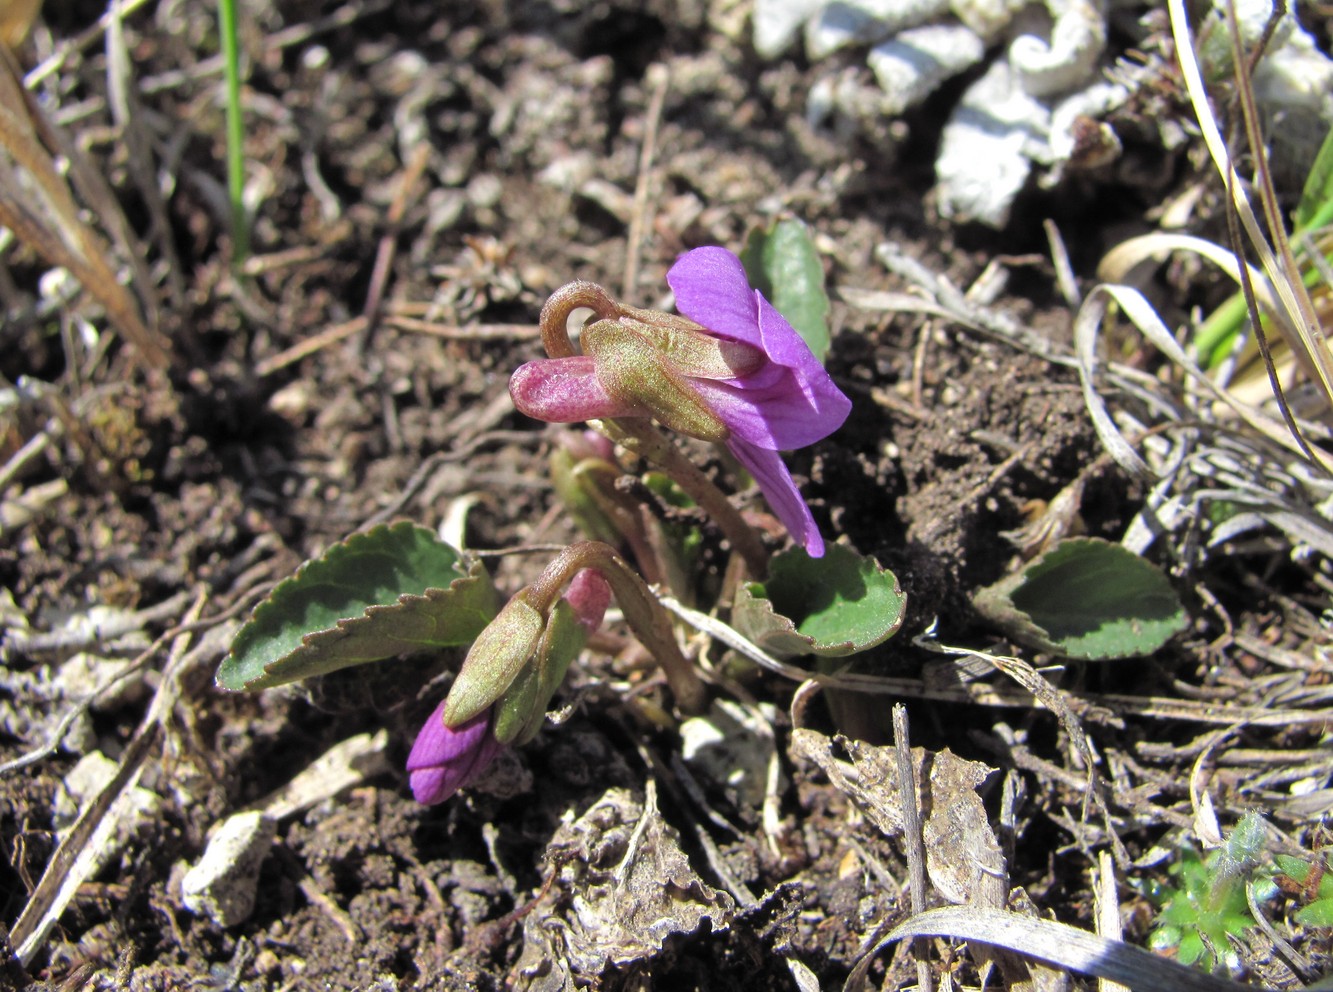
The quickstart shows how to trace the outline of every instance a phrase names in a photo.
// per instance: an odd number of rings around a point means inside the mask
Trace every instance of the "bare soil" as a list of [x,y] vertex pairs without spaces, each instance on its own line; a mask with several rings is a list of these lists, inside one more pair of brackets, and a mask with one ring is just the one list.
[[[767,814],[720,781],[687,782],[660,681],[616,627],[575,667],[560,723],[502,761],[497,778],[437,808],[414,804],[401,764],[454,659],[414,659],[327,676],[309,685],[238,697],[211,684],[227,635],[265,587],[380,514],[436,526],[467,500],[466,546],[493,551],[572,540],[545,473],[551,432],[512,411],[507,374],[541,351],[532,326],[547,294],[572,278],[594,279],[638,306],[663,302],[665,270],[680,252],[703,243],[739,248],[755,222],[789,212],[817,231],[833,287],[904,290],[873,257],[886,241],[966,289],[993,259],[1008,258],[1011,279],[994,308],[1066,344],[1072,315],[1057,290],[1040,222],[1050,217],[1065,234],[1084,280],[1107,243],[1146,224],[1145,211],[1201,172],[1188,154],[1136,148],[1133,165],[1024,195],[1008,230],[954,229],[932,211],[930,166],[948,91],[885,133],[833,136],[806,125],[803,98],[816,70],[797,59],[758,62],[737,5],[670,1],[512,4],[293,0],[246,7],[243,42],[249,64],[246,143],[255,208],[253,255],[242,278],[231,273],[216,27],[210,5],[151,4],[124,25],[140,116],[165,193],[169,237],[161,239],[130,168],[134,152],[108,109],[107,60],[100,35],[42,84],[52,109],[108,178],[159,279],[164,327],[180,359],[167,376],[143,373],[124,344],[88,346],[69,313],[36,305],[42,259],[20,243],[5,252],[8,308],[0,375],[47,383],[86,423],[84,436],[61,435],[19,481],[41,503],[0,532],[0,621],[7,629],[0,692],[0,761],[41,748],[84,694],[171,628],[203,619],[188,641],[160,643],[127,681],[79,715],[57,749],[0,777],[0,922],[13,927],[70,823],[59,802],[76,761],[93,750],[119,761],[148,711],[173,651],[176,692],[138,784],[159,803],[105,866],[80,887],[38,954],[0,979],[28,989],[478,989],[795,988],[794,958],[826,988],[841,987],[877,926],[905,919],[905,854],[817,768],[788,752],[794,684],[754,675],[743,690],[770,712],[784,775]],[[1010,569],[1016,552],[1004,536],[1083,473],[1085,532],[1118,541],[1142,494],[1101,453],[1071,372],[940,319],[866,312],[836,301],[830,371],[855,403],[845,428],[789,460],[824,532],[891,568],[907,593],[909,615],[901,634],[859,662],[865,671],[918,680],[933,656],[911,644],[934,620],[944,643],[1011,649],[973,615],[968,596]],[[923,692],[908,702],[915,745],[951,751],[999,769],[981,793],[1001,828],[1011,878],[1045,915],[1092,929],[1089,869],[1109,842],[1105,822],[1082,820],[1083,778],[1058,719],[1032,706],[964,706]],[[576,953],[569,922],[614,866],[652,792],[665,824],[696,879],[688,901],[741,886],[754,901],[592,966]],[[179,885],[219,819],[273,794],[340,740],[388,728],[374,768],[352,787],[280,820],[251,914],[228,928],[184,908]],[[1105,711],[1083,714],[1118,786],[1110,820],[1131,860],[1192,819],[1189,775],[1208,725]],[[1181,583],[1195,626],[1153,659],[1066,668],[1062,685],[1092,692],[1259,700],[1247,680],[1267,663],[1223,643],[1219,615],[1189,581]],[[1317,603],[1298,563],[1261,576],[1242,559],[1210,585],[1237,631],[1300,651],[1319,633],[1285,627],[1289,603]],[[96,3],[49,4],[38,45],[75,37],[101,14]],[[1319,726],[1237,730],[1232,744],[1272,750],[1317,746]],[[500,588],[512,591],[544,565],[550,552],[488,558]],[[1212,779],[1224,816],[1260,800],[1233,764]],[[882,951],[869,979],[888,988],[916,980],[910,955]],[[70,627],[99,608],[138,620],[113,637]],[[889,701],[879,698],[854,729],[875,744],[889,740]],[[7,459],[54,414],[35,405],[0,449]],[[1152,913],[1125,888],[1126,939],[1143,942]],[[595,842],[573,826],[618,789]],[[641,256],[630,287],[624,283],[634,221],[642,222]],[[837,729],[819,701],[805,711],[806,726]],[[644,178],[640,155],[651,131],[657,151]],[[966,963],[939,943],[937,969]],[[663,67],[669,76],[660,113],[651,112]],[[79,681],[71,666],[91,654],[93,675]]]

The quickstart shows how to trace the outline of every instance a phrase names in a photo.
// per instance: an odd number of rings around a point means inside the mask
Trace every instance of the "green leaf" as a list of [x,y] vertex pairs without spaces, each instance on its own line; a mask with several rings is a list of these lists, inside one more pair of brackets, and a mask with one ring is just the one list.
[[1303,188],[1301,199],[1294,213],[1294,224],[1297,231],[1323,226],[1333,214],[1333,128],[1330,128],[1314,161]]
[[1311,903],[1297,911],[1294,917],[1296,922],[1306,926],[1321,927],[1333,927],[1333,899],[1324,899]]
[[819,361],[823,363],[830,347],[828,320],[830,305],[826,291],[823,268],[808,229],[803,222],[795,218],[785,218],[775,222],[766,229],[756,228],[751,231],[741,257],[751,284],[763,294],[797,331]]
[[239,631],[217,674],[218,685],[231,690],[266,688],[416,650],[464,644],[473,640],[496,613],[495,592],[484,566],[475,561],[465,566],[460,554],[427,529],[405,522],[376,527],[330,547],[323,555],[302,565],[295,575],[279,584]]
[[1277,868],[1284,874],[1301,886],[1305,885],[1312,869],[1312,865],[1306,860],[1289,855],[1275,854],[1274,861]]
[[738,590],[731,622],[752,641],[775,655],[788,657],[810,654],[840,658],[878,645],[896,632],[902,621],[905,599],[896,577],[871,558],[865,558],[843,545],[829,544],[822,558],[811,558],[803,549],[793,548],[776,555],[771,563],[770,575],[766,583],[747,583]]
[[1095,538],[1068,538],[1014,574],[975,594],[972,602],[977,611],[1016,640],[1038,650],[1086,660],[1105,660],[1150,654],[1187,626],[1187,616],[1165,575],[1156,566],[1120,546]]

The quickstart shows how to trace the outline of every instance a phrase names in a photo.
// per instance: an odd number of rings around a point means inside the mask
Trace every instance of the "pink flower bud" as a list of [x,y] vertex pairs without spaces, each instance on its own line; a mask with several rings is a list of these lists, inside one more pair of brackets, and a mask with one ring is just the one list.
[[577,620],[584,629],[587,635],[593,634],[600,626],[610,602],[612,591],[610,586],[600,571],[593,569],[584,569],[576,574],[567,587],[564,597],[574,609]]

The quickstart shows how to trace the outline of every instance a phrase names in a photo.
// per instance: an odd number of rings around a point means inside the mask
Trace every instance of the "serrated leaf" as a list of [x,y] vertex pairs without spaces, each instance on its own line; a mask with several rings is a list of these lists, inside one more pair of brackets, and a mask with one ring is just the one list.
[[824,657],[841,657],[871,648],[894,634],[902,623],[905,599],[896,577],[871,558],[863,557],[843,545],[830,544],[822,558],[812,558],[801,548],[791,548],[773,557],[767,582],[744,584],[738,591],[731,618],[734,626],[762,648],[779,656],[818,655]]
[[828,320],[830,308],[822,265],[807,226],[797,218],[783,218],[766,228],[754,228],[748,237],[741,258],[751,284],[763,294],[797,331],[819,361],[823,363],[830,347]]
[[1108,660],[1150,654],[1187,626],[1187,616],[1168,580],[1158,567],[1120,546],[1097,538],[1072,538],[1063,541],[1019,571],[976,593],[972,602],[977,611],[1016,640],[1038,650],[1084,660]]
[[217,673],[218,686],[233,690],[266,688],[416,650],[460,645],[472,641],[496,614],[496,593],[483,565],[475,561],[465,566],[460,554],[427,529],[405,522],[376,527],[330,547],[324,554],[303,564],[296,574],[278,585],[239,631]]

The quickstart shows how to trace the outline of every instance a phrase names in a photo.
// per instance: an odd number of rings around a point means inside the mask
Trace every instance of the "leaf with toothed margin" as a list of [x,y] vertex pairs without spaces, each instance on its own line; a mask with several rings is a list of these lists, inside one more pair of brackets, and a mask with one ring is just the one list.
[[379,526],[334,545],[277,586],[237,634],[217,673],[218,686],[232,691],[266,688],[406,653],[470,643],[497,613],[496,594],[488,574],[480,561],[469,561],[429,530],[407,522]]
[[973,595],[973,607],[1017,641],[1041,651],[1084,660],[1109,660],[1151,654],[1187,625],[1186,613],[1162,570],[1122,546],[1094,538],[1073,538],[1062,541],[1015,573]]
[[731,618],[735,627],[759,646],[781,658],[812,654],[823,657],[843,657],[871,648],[895,634],[902,622],[906,599],[895,576],[871,558],[863,557],[843,545],[829,544],[822,558],[811,558],[802,548],[792,548],[773,557],[768,578],[764,583],[750,582],[739,587]]

